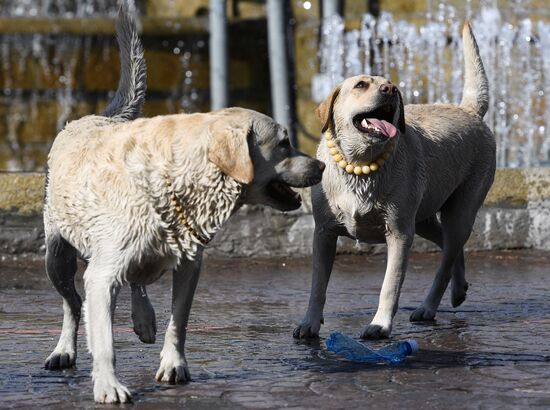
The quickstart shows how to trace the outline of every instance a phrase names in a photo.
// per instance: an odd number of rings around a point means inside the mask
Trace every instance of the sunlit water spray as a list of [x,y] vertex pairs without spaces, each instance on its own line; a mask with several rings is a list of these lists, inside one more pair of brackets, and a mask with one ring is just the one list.
[[[9,153],[8,170],[13,171],[42,169],[44,163],[35,163],[34,150],[44,150],[44,144],[22,141],[22,128],[36,125],[34,132],[47,134],[51,132],[40,128],[40,115],[44,115],[45,110],[54,117],[58,132],[70,120],[86,114],[79,103],[86,98],[87,91],[82,83],[82,65],[100,63],[109,64],[116,58],[113,54],[117,47],[113,36],[101,36],[81,34],[56,34],[52,28],[52,33],[0,33],[0,77],[3,81],[0,90],[0,103],[6,107],[5,115],[0,117],[6,131],[5,146]],[[0,0],[0,17],[9,19],[28,18],[57,21],[79,18],[86,24],[86,19],[115,19],[118,9],[117,0]],[[198,56],[194,51],[206,46],[202,44],[193,45],[181,39],[172,51],[180,57],[181,69],[183,73],[181,87],[174,91],[174,99],[167,99],[170,112],[193,110],[199,99],[199,94],[193,83],[193,63]],[[113,89],[100,99],[112,99]],[[135,9],[134,1],[130,0],[130,10]]]
[[360,29],[347,31],[340,16],[333,16],[324,21],[321,33],[320,58],[320,72],[312,81],[312,97],[318,102],[324,99],[333,87],[347,77],[362,73],[380,75],[390,78],[402,90],[406,103],[460,103],[463,83],[462,26],[464,16],[470,16],[490,84],[490,107],[485,119],[497,138],[497,166],[502,167],[529,167],[549,165],[550,143],[550,24],[521,17],[526,11],[526,2],[516,1],[512,7],[520,16],[515,24],[504,21],[496,1],[489,1],[478,11],[472,10],[469,2],[465,2],[465,10],[458,11],[442,3],[434,7],[431,3],[424,24],[417,26],[405,21],[395,21],[391,14],[383,12],[378,19],[368,14],[362,17]]

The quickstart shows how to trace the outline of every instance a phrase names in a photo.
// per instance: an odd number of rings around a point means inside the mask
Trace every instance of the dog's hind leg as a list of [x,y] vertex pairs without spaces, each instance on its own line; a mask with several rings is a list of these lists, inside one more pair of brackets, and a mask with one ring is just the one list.
[[[476,207],[472,206],[468,207],[459,199],[473,197],[466,192],[464,187],[454,192],[447,202],[444,205],[441,211],[441,224],[443,240],[443,257],[430,291],[421,306],[412,313],[410,319],[412,321],[426,321],[433,320],[442,297],[452,276],[454,264],[459,269],[464,266],[463,253],[463,247],[471,233],[477,211],[480,205]],[[464,279],[457,278],[457,286],[460,280],[465,281]],[[462,288],[467,288],[467,285]]]
[[74,279],[77,269],[77,251],[63,238],[58,233],[47,239],[46,248],[46,268],[47,274],[52,283],[63,299],[63,309],[64,313],[62,331],[57,346],[45,361],[45,368],[51,370],[55,370],[67,368],[74,366],[76,359],[76,348],[77,334],[81,313],[82,301],[75,288]]
[[451,282],[451,303],[452,307],[458,307],[464,302],[466,298],[469,285],[465,278],[465,266],[464,253],[462,249],[453,266]]
[[[468,288],[468,284],[465,279],[465,273],[464,252],[461,250],[452,268],[451,285],[451,303],[453,307],[457,307],[461,305],[466,298]],[[441,225],[435,216],[416,224],[416,233],[420,236],[434,243],[443,249],[443,235]]]
[[143,343],[151,344],[155,342],[156,334],[157,330],[155,312],[146,292],[146,287],[142,285],[131,284],[131,292],[133,329]]

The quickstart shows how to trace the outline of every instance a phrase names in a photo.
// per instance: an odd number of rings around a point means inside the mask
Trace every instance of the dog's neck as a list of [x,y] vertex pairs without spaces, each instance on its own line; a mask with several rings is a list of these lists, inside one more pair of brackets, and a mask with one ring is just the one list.
[[182,201],[174,190],[172,178],[167,174],[165,174],[165,179],[166,187],[168,191],[171,196],[171,207],[176,214],[177,218],[180,222],[194,238],[200,242],[204,247],[210,242],[211,238],[204,236],[194,228],[192,222],[189,221],[185,214],[184,207]]
[[200,167],[186,173],[177,172],[182,169],[192,169],[192,167],[173,166],[166,170],[162,176],[161,188],[155,198],[157,212],[161,217],[161,221],[167,244],[173,253],[178,259],[185,258],[192,260],[196,255],[199,248],[207,245],[221,227],[238,208],[243,186],[231,178],[221,173],[219,169],[207,161]]
[[[387,157],[381,165],[375,162],[377,166],[375,171],[363,172],[358,175],[354,172],[349,172],[345,168],[348,164],[340,164],[334,156],[337,154],[327,142],[331,140],[332,134],[328,139],[326,133],[324,138],[320,145],[318,156],[319,159],[325,161],[329,170],[325,171],[334,174],[334,178],[323,178],[323,189],[333,192],[330,196],[334,198],[340,198],[339,191],[343,189],[347,192],[352,193],[356,199],[353,218],[359,217],[371,212],[376,206],[384,183],[389,177],[394,159],[393,157],[397,149],[396,145],[392,146],[392,150],[391,155]],[[337,204],[332,204],[335,206],[334,210],[339,220],[343,221],[344,216],[340,211]],[[334,143],[339,147],[344,138],[337,138]]]
[[329,153],[341,169],[347,173],[358,177],[370,175],[378,171],[383,167],[385,162],[391,157],[395,147],[395,139],[384,146],[374,149],[371,147],[361,147],[361,152],[357,153],[356,147],[345,147],[346,140],[338,138],[337,134],[332,132],[330,129],[325,132],[325,140]]

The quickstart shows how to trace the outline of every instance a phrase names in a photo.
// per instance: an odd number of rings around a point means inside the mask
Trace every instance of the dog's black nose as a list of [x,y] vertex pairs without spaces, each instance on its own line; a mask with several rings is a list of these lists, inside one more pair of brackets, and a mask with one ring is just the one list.
[[326,166],[324,162],[319,161],[319,167],[322,173],[325,170]]
[[383,84],[379,87],[379,91],[383,94],[393,95],[395,93],[396,89],[396,87],[392,84],[388,82]]

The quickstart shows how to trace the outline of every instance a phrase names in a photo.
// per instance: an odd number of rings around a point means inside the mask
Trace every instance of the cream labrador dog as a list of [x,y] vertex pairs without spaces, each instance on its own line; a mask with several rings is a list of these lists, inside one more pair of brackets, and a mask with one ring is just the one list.
[[452,279],[452,306],[459,306],[465,299],[468,285],[465,279],[463,247],[470,235],[476,215],[493,181],[495,169],[495,138],[482,119],[488,108],[488,82],[470,26],[466,24],[463,31],[465,66],[465,81],[462,104],[404,105],[399,90],[385,78],[362,75],[347,79],[318,107],[317,114],[323,125],[324,138],[318,149],[317,157],[328,164],[321,183],[311,189],[315,225],[313,247],[313,276],[309,306],[302,322],[294,331],[295,338],[318,337],[326,296],[326,292],[335,257],[337,237],[346,236],[362,242],[387,244],[388,260],[377,311],[372,321],[362,332],[361,338],[377,338],[389,336],[407,266],[408,255],[415,233],[434,242],[443,249],[443,257],[431,289],[424,301],[411,315],[411,321],[433,320],[448,282]]
[[[137,289],[156,280],[165,272],[173,269],[173,292],[172,315],[166,334],[157,378],[163,381],[184,382],[190,379],[184,349],[188,317],[199,275],[203,249],[232,214],[244,204],[264,204],[285,212],[301,207],[301,197],[289,187],[304,187],[319,183],[324,169],[323,163],[298,152],[291,146],[285,129],[266,116],[250,110],[233,108],[206,114],[181,114],[134,120],[139,114],[145,95],[145,67],[142,50],[134,22],[123,5],[117,21],[117,30],[121,53],[122,72],[118,90],[114,99],[102,116],[88,116],[68,124],[58,135],[49,153],[44,212],[47,274],[63,298],[64,317],[62,331],[58,344],[45,363],[47,369],[61,369],[75,365],[76,341],[82,303],[74,285],[78,255],[88,262],[84,275],[85,292],[84,311],[88,346],[93,358],[94,399],[100,403],[128,402],[131,398],[129,391],[116,377],[112,326],[117,294],[122,285],[130,283]],[[134,303],[139,303],[139,297],[133,297]]]

